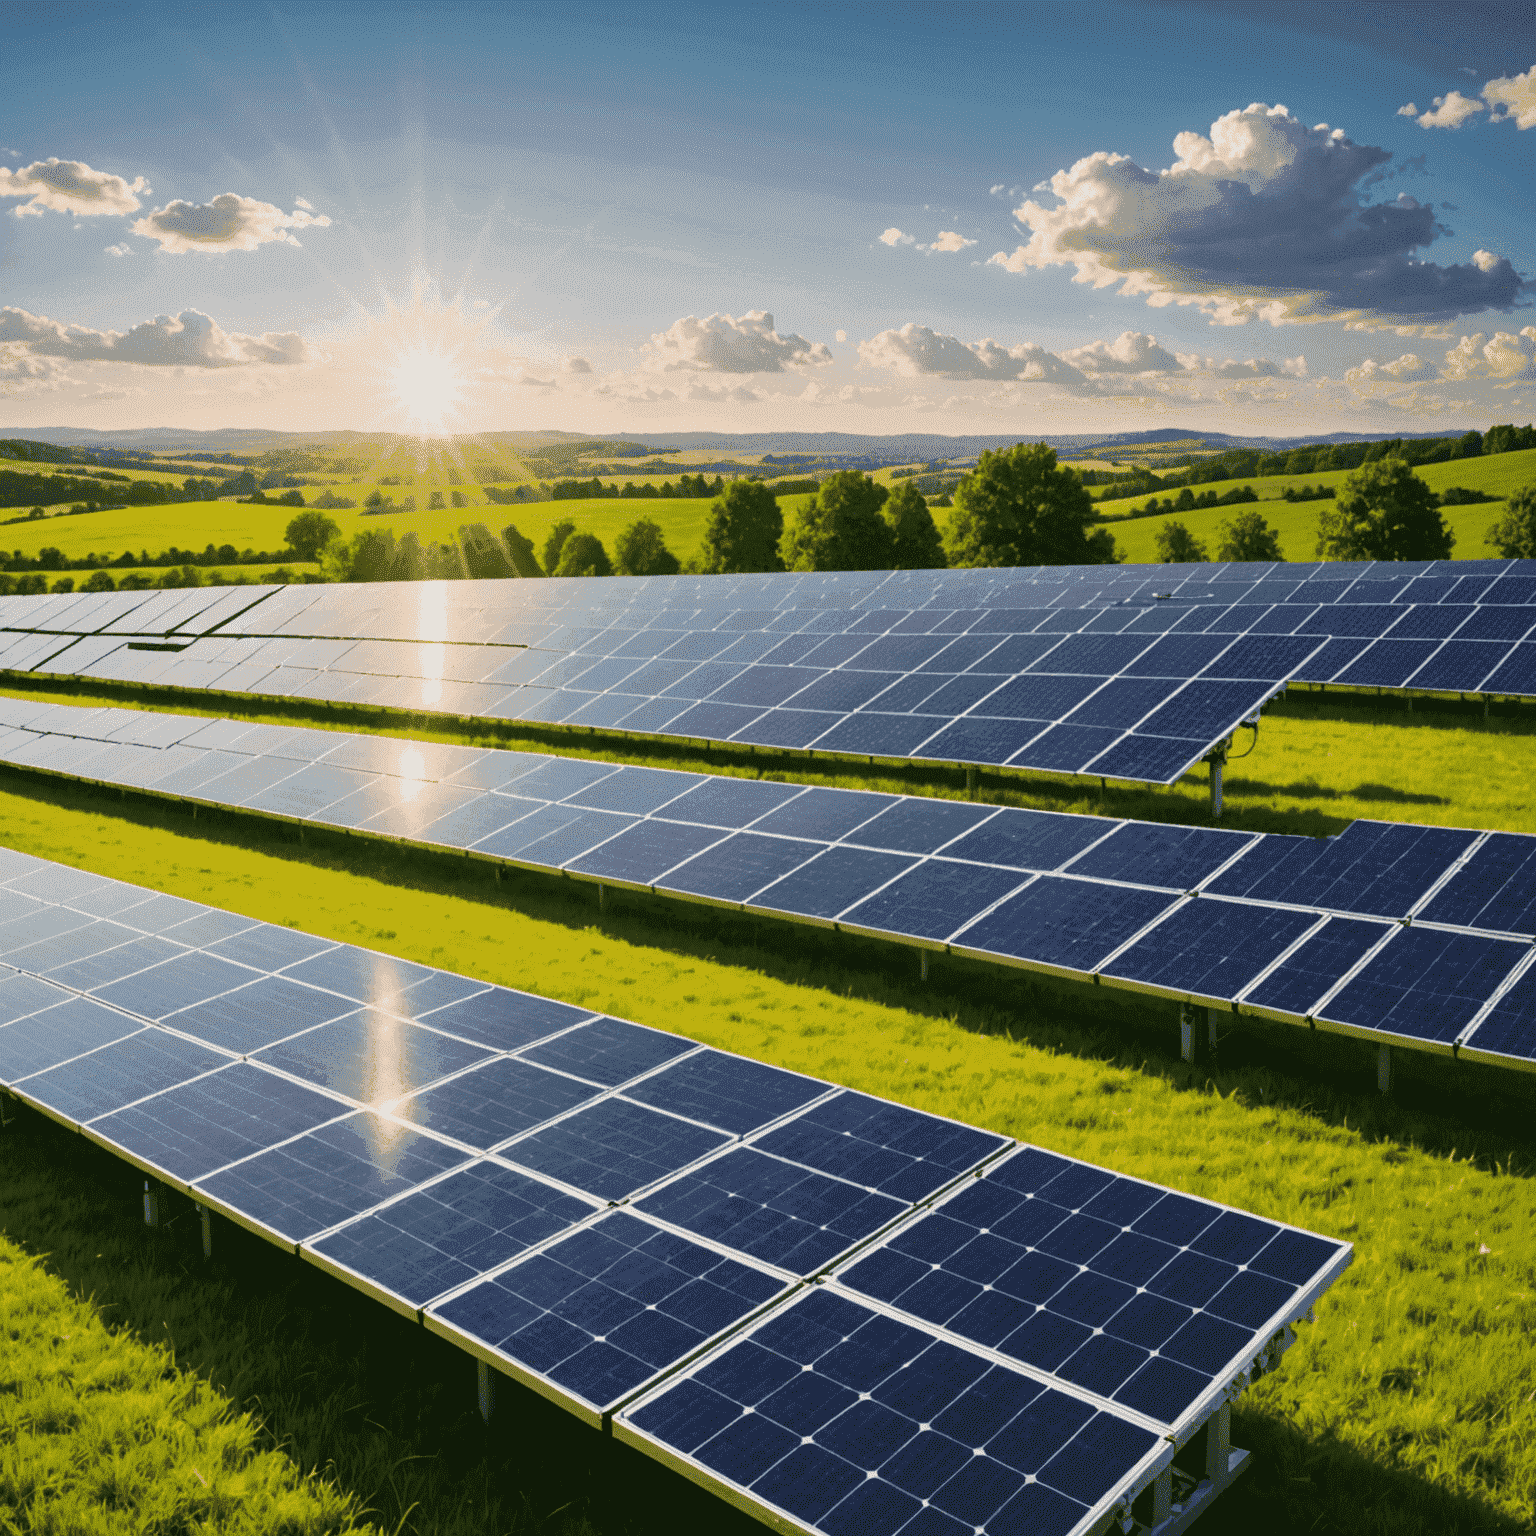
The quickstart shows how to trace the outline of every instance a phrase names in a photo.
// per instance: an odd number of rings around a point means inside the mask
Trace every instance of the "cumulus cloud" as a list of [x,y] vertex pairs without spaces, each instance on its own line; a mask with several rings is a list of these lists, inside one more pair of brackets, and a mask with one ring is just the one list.
[[1152,336],[1137,332],[1125,331],[1113,342],[1098,340],[1061,354],[1066,361],[1086,373],[1119,373],[1132,374],[1181,371],[1185,365],[1180,359],[1162,347]]
[[782,336],[775,331],[773,314],[763,311],[750,311],[739,317],[717,313],[701,319],[691,315],[678,320],[665,332],[652,335],[649,345],[652,365],[664,371],[692,370],[739,374],[782,371],[786,367],[825,365],[834,361],[827,345],[792,334]]
[[0,397],[13,397],[45,391],[55,391],[70,381],[67,364],[57,359],[34,356],[22,348],[0,345]]
[[1485,310],[1514,308],[1525,285],[1507,259],[1443,266],[1413,257],[1445,232],[1431,208],[1404,194],[1386,203],[1368,203],[1363,189],[1392,155],[1385,149],[1354,144],[1340,129],[1305,126],[1284,107],[1256,103],[1216,120],[1208,137],[1185,131],[1173,140],[1178,161],[1162,171],[1146,170],[1124,155],[1099,151],[1054,174],[1048,185],[1059,203],[1051,209],[1028,199],[1014,212],[1031,237],[1011,253],[997,252],[989,261],[1011,272],[1068,265],[1076,281],[1144,297],[1155,306],[1176,303],[1198,306],[1219,323],[1237,324],[1258,316],[1271,322],[1362,317],[1429,322]]
[[118,258],[129,257],[132,253],[132,248],[124,242],[104,247],[104,253]]
[[562,363],[562,371],[568,374],[591,374],[593,370],[589,361],[583,357],[577,356],[567,356]]
[[[1427,128],[1458,128],[1471,117],[1486,110],[1485,103],[1476,98],[1469,98],[1452,89],[1445,97],[1435,97],[1431,109],[1417,115],[1419,126]],[[1406,109],[1399,109],[1399,115],[1414,115]]]
[[297,208],[310,212],[315,212],[315,205],[302,197],[295,197],[293,200]]
[[296,365],[322,360],[298,333],[267,333],[255,336],[224,332],[211,317],[189,308],[177,316],[159,316],[124,333],[69,326],[12,306],[0,307],[0,344],[32,356],[84,361],[116,361],[150,366],[235,367],[256,364]]
[[927,249],[937,252],[958,252],[977,244],[976,239],[968,239],[953,231],[945,231],[940,233]]
[[1485,86],[1483,95],[1492,110],[1492,121],[1513,120],[1519,130],[1536,128],[1536,64],[1522,74],[1491,80]]
[[847,333],[844,329],[838,328],[835,333],[835,340],[840,344],[844,344],[848,341]]
[[1422,127],[1456,129],[1473,116],[1488,110],[1492,122],[1513,121],[1520,130],[1536,127],[1536,65],[1522,74],[1487,81],[1480,99],[1452,90],[1445,97],[1435,97],[1432,109],[1421,113],[1412,102],[1398,109],[1398,115],[1414,117]]
[[915,237],[904,233],[898,228],[893,226],[888,228],[878,237],[880,241],[888,246],[912,245],[916,243]]
[[1276,378],[1286,376],[1300,378],[1308,373],[1304,356],[1283,360],[1280,364],[1268,359],[1249,358],[1243,361],[1180,353],[1177,358],[1187,371],[1205,373],[1217,378],[1237,379]]
[[40,215],[46,209],[83,216],[124,215],[138,210],[141,205],[137,194],[152,191],[141,175],[130,183],[120,176],[92,169],[83,163],[52,158],[15,170],[0,167],[0,198],[26,198],[15,210],[16,216]]
[[1344,376],[1348,382],[1360,384],[1398,384],[1437,378],[1439,370],[1432,364],[1420,359],[1415,353],[1405,353],[1395,359],[1380,363],[1368,358],[1357,367],[1347,370]]
[[1446,353],[1442,376],[1448,380],[1491,380],[1506,386],[1536,380],[1536,326],[1527,326],[1518,333],[1498,332],[1490,339],[1483,333],[1462,337],[1456,346]]
[[135,233],[158,241],[162,250],[169,253],[248,251],[277,240],[297,246],[301,243],[290,233],[294,228],[329,226],[330,218],[300,209],[288,215],[274,205],[227,192],[202,205],[176,200],[136,221],[132,228]]

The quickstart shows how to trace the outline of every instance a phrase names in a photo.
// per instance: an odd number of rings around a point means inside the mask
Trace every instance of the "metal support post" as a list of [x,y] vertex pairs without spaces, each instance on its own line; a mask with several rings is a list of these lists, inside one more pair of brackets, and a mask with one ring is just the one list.
[[968,795],[974,795],[977,785],[977,769],[975,765],[966,765],[966,790]]
[[489,1422],[495,1410],[496,1394],[496,1374],[488,1364],[482,1360],[477,1362],[477,1390],[479,1411],[483,1421]]
[[1414,697],[1409,693],[1406,698],[1407,710],[1408,713],[1413,713],[1414,709]]
[[1217,1009],[1208,1007],[1206,1011],[1207,1015],[1207,1043],[1210,1050],[1214,1053],[1218,1044],[1218,1021],[1219,1015]]
[[1229,1403],[1224,1403],[1206,1423],[1206,1437],[1205,1476],[1218,1485],[1228,1477],[1231,1458],[1230,1427],[1231,1409]]
[[160,1203],[160,1186],[158,1181],[145,1179],[143,1189],[143,1207],[144,1221],[147,1226],[158,1228],[161,1216]]
[[211,1212],[206,1206],[199,1202],[194,1205],[200,1221],[203,1253],[205,1260],[211,1259],[213,1246],[212,1233]]
[[1182,1060],[1188,1063],[1194,1063],[1196,1041],[1194,1019],[1194,1009],[1188,1003],[1180,1005],[1180,1052]]
[[495,882],[498,887],[502,882],[502,869],[500,865],[493,866]]
[[1172,1511],[1172,1468],[1164,1469],[1152,1485],[1152,1507],[1151,1524],[1154,1529],[1170,1518]]
[[1489,718],[1490,706],[1489,696],[1485,693],[1482,697],[1483,709],[1483,717],[1485,721]]
[[1226,747],[1224,743],[1216,749],[1209,758],[1209,781],[1211,818],[1218,821],[1221,817],[1223,808],[1223,776],[1226,757]]
[[1384,1095],[1392,1092],[1393,1076],[1392,1047],[1386,1043],[1378,1046],[1377,1071],[1378,1090]]
[[607,903],[607,894],[605,885],[599,884],[598,888],[599,904],[599,908],[600,912],[605,912]]
[[929,969],[930,957],[928,951],[925,949],[920,952],[921,981],[927,981],[929,977]]

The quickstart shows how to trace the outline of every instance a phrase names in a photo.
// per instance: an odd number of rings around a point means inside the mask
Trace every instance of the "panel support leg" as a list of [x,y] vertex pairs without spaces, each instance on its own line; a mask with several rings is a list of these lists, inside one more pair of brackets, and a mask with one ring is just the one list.
[[1209,785],[1211,820],[1220,820],[1223,809],[1223,782],[1226,753],[1223,745],[1209,758]]
[[1219,1487],[1228,1478],[1231,1458],[1230,1425],[1231,1409],[1229,1403],[1224,1403],[1206,1423],[1206,1438],[1205,1476]]
[[1485,721],[1489,718],[1490,706],[1489,696],[1485,694],[1482,696],[1483,712],[1483,717]]
[[1165,1468],[1152,1485],[1152,1525],[1154,1529],[1170,1518],[1172,1510],[1172,1468]]
[[605,885],[599,884],[598,888],[599,906],[600,912],[605,912],[607,904],[607,893]]
[[1180,1012],[1180,1049],[1181,1059],[1187,1063],[1193,1064],[1195,1059],[1196,1041],[1194,1009],[1190,1004],[1182,1004]]
[[1207,1044],[1210,1051],[1214,1053],[1218,1044],[1218,1010],[1208,1007],[1206,1011],[1207,1017]]
[[921,980],[927,981],[929,977],[930,954],[925,948],[920,954]]
[[493,866],[496,886],[500,886],[502,882],[502,869],[500,865]]
[[1393,1076],[1392,1047],[1386,1043],[1378,1046],[1377,1071],[1378,1090],[1384,1095],[1392,1092]]
[[208,1207],[199,1202],[194,1205],[200,1221],[203,1253],[205,1260],[211,1259],[213,1247],[211,1213]]
[[145,1179],[143,1189],[143,1209],[144,1221],[147,1226],[159,1228],[161,1215],[160,1186],[158,1181]]
[[977,769],[975,765],[966,765],[966,790],[968,795],[974,795],[977,787]]
[[496,1374],[486,1362],[477,1360],[477,1390],[479,1411],[483,1421],[489,1422],[495,1410],[496,1394]]

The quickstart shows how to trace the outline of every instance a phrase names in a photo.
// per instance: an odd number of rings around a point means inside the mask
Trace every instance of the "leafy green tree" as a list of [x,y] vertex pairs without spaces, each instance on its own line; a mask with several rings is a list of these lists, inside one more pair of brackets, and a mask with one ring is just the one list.
[[463,563],[469,577],[473,579],[502,579],[515,576],[516,572],[502,542],[482,523],[459,527],[458,541]]
[[895,554],[895,532],[881,513],[889,493],[860,470],[844,470],[829,475],[784,532],[780,546],[786,569],[808,571],[890,570]]
[[288,545],[301,560],[316,560],[321,550],[341,532],[339,525],[330,517],[315,511],[307,511],[293,518],[286,527],[285,535]]
[[197,568],[191,565],[183,565],[179,569],[174,567],[168,569],[154,582],[157,587],[169,589],[198,587],[202,585],[201,575]]
[[976,469],[960,479],[944,543],[953,567],[1012,566],[1111,563],[1117,558],[1114,542],[1107,529],[1089,530],[1094,518],[1089,493],[1074,470],[1057,465],[1055,452],[1044,442],[982,453]]
[[666,548],[662,528],[651,519],[641,518],[629,525],[615,540],[616,571],[621,575],[644,576],[677,574],[681,566],[677,556]]
[[1170,520],[1163,524],[1156,536],[1155,545],[1158,560],[1163,563],[1205,563],[1209,557],[1206,545],[1192,535],[1184,524],[1176,520]]
[[[702,544],[696,563],[701,573],[730,574],[784,570],[778,549],[783,531],[782,513],[772,492],[760,481],[736,480],[713,503],[708,513]],[[697,481],[703,486],[702,474]]]
[[1217,558],[1225,562],[1259,562],[1284,560],[1278,532],[1258,511],[1246,511],[1220,523],[1222,539]]
[[542,564],[547,574],[554,575],[559,564],[564,544],[575,531],[575,523],[568,520],[562,520],[555,523],[546,540],[542,554]]
[[1487,541],[1506,558],[1531,559],[1536,557],[1536,481],[1515,490],[1506,500],[1503,515],[1488,532]]
[[1385,456],[1364,464],[1346,476],[1333,503],[1322,503],[1316,552],[1320,558],[1332,560],[1424,560],[1449,558],[1455,538],[1441,514],[1434,493],[1401,457]]
[[612,563],[601,541],[591,533],[573,533],[564,540],[558,565],[553,574],[562,577],[604,577],[613,574]]
[[116,589],[116,585],[113,579],[107,571],[98,569],[83,583],[81,590],[89,593],[111,591]]
[[523,578],[542,577],[546,574],[535,556],[533,542],[522,535],[515,525],[510,524],[501,530],[500,537],[516,574]]
[[53,583],[51,591],[56,594],[65,594],[74,592],[75,584],[73,578],[65,577]]
[[892,567],[896,569],[920,569],[943,568],[946,563],[942,541],[925,498],[910,481],[906,480],[891,493],[882,508],[882,514],[894,536]]

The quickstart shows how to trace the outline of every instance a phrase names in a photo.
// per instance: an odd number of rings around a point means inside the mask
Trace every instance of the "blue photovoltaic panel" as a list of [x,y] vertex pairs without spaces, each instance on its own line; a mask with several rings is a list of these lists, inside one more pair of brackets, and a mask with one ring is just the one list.
[[1392,933],[1392,924],[1332,916],[1323,925],[1242,996],[1242,1008],[1294,1020],[1309,1019],[1315,1005],[1376,945]]
[[1426,921],[1536,937],[1536,840],[1526,835],[1493,832],[1430,901],[1419,915]]
[[746,1135],[828,1093],[827,1083],[710,1049],[687,1057],[626,1090],[626,1097],[737,1135]]
[[1423,1045],[1449,1046],[1528,951],[1527,944],[1476,934],[1464,934],[1416,925],[1400,929],[1351,981],[1316,1012],[1318,1021],[1362,1032],[1400,1036]]
[[[16,989],[39,1010],[0,1028],[0,1081],[17,1082],[137,1032],[141,1022],[94,1003],[49,989],[49,994],[40,994],[29,989]],[[45,995],[52,995],[52,1004],[42,1002]]]
[[434,1029],[500,1051],[513,1051],[592,1019],[591,1011],[537,996],[493,986],[461,1000],[419,1015],[418,1019]]
[[516,1059],[501,1056],[393,1105],[394,1115],[479,1150],[489,1150],[596,1097],[602,1090],[593,1084]]
[[84,1123],[228,1064],[228,1056],[153,1027],[146,1027],[111,1044],[20,1081],[19,1088],[26,1098],[74,1124]]
[[693,1041],[618,1019],[599,1017],[522,1052],[526,1059],[607,1087],[619,1086],[697,1048]]
[[247,1223],[254,1222],[294,1244],[348,1220],[466,1161],[463,1151],[369,1111],[361,1111],[258,1154],[197,1183],[194,1193]]
[[738,1147],[693,1171],[673,1179],[638,1203],[640,1211],[794,1275],[810,1276],[908,1210],[906,1202],[748,1147]]
[[938,1536],[972,1530],[1062,1536],[1081,1528],[1111,1495],[1147,1480],[1171,1453],[1146,1426],[1028,1377],[826,1288],[813,1288],[616,1418],[620,1437],[743,1495],[782,1525],[785,1518],[830,1536]]
[[624,1212],[613,1212],[431,1309],[437,1329],[477,1347],[477,1352],[525,1378],[538,1377],[599,1416],[785,1290],[786,1281]]
[[584,1220],[600,1208],[497,1161],[477,1161],[354,1220],[304,1247],[322,1262],[342,1268],[371,1287],[415,1309]]
[[1244,850],[1252,840],[1251,835],[1217,830],[1142,823],[1126,823],[1070,863],[1072,874],[1182,890],[1191,890]]
[[1460,1054],[1502,1065],[1518,1066],[1526,1070],[1536,1070],[1536,981],[1529,966],[1461,1040]]
[[1266,1346],[1272,1326],[1307,1311],[1321,1274],[1346,1260],[1347,1246],[1032,1148],[1021,1148],[926,1214],[905,1225],[837,1272],[839,1284],[1172,1427]]
[[325,991],[299,985],[280,976],[265,975],[209,1001],[175,1013],[166,1020],[168,1026],[241,1056],[356,1010],[356,1002]]

